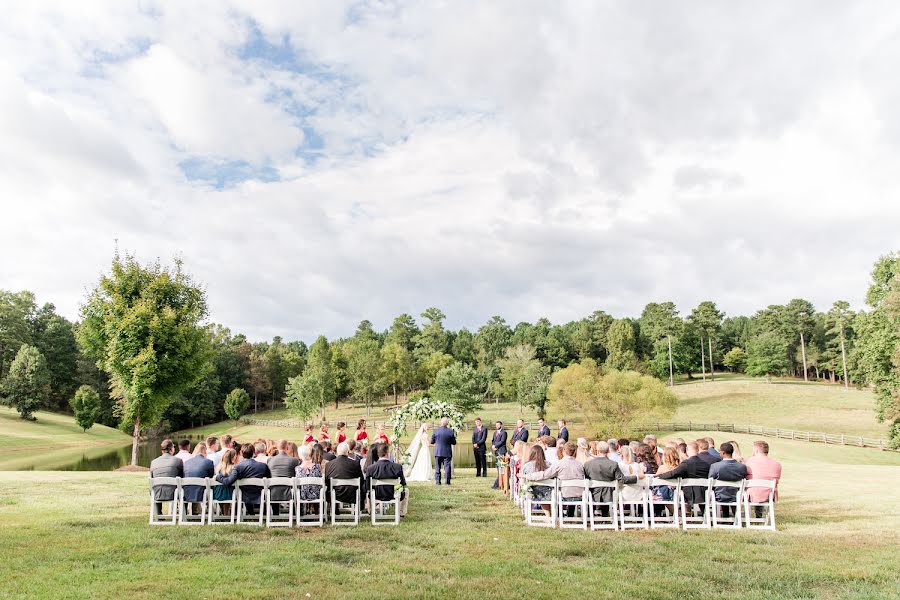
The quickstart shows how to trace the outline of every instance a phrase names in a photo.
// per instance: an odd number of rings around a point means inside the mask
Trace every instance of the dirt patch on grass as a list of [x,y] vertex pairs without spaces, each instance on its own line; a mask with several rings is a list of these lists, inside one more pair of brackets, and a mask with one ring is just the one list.
[[134,465],[127,465],[114,470],[117,472],[148,472],[150,469],[146,467]]

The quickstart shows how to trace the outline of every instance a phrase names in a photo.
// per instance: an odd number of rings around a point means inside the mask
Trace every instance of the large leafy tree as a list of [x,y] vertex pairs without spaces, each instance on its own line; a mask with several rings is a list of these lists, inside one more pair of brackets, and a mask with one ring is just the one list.
[[414,365],[411,354],[407,347],[396,341],[388,341],[381,349],[381,388],[392,392],[396,404],[399,391],[408,392],[412,384],[414,376]]
[[54,304],[47,303],[35,314],[31,321],[31,337],[33,345],[39,349],[46,359],[50,377],[50,390],[47,407],[56,410],[65,410],[78,385],[77,368],[79,351],[73,324],[56,313]]
[[309,416],[308,407],[313,406],[320,408],[320,416],[324,421],[325,415],[325,405],[336,397],[335,379],[332,361],[332,351],[331,346],[325,336],[319,336],[309,350],[307,366],[302,374],[289,380],[286,401],[287,407],[300,417],[305,418]]
[[607,336],[608,357],[605,364],[608,368],[620,370],[632,370],[637,368],[638,359],[637,354],[637,337],[634,324],[630,319],[616,320],[610,327]]
[[100,401],[99,396],[95,390],[85,384],[77,389],[71,401],[71,405],[76,423],[85,431],[91,428],[95,422],[96,417],[100,406]]
[[421,315],[426,321],[421,330],[414,338],[416,355],[421,360],[435,353],[446,353],[449,349],[449,336],[443,325],[443,320],[447,317],[439,308],[431,307],[424,311]]
[[463,328],[454,335],[451,345],[451,354],[456,361],[473,366],[476,364],[476,350],[474,340],[474,335],[468,329]]
[[495,315],[485,324],[478,329],[474,341],[479,367],[483,369],[494,365],[499,358],[503,357],[510,343],[512,331],[503,318]]
[[443,368],[437,373],[434,383],[428,392],[431,399],[448,403],[458,407],[464,414],[469,413],[477,409],[483,396],[479,388],[477,372],[471,365],[456,362],[451,365]]
[[876,398],[876,414],[879,420],[890,422],[890,440],[892,447],[900,447],[900,251],[880,258],[872,272],[872,281],[865,300],[872,308],[871,312],[861,314],[858,320],[855,352],[861,372],[874,387]]
[[788,367],[784,341],[777,334],[770,332],[765,332],[751,339],[747,350],[746,373],[752,376],[764,376],[768,378],[773,375],[779,375],[784,373]]
[[[719,333],[724,315],[717,307],[715,303],[711,301],[703,301],[692,311],[688,319],[700,333],[701,359],[701,367],[704,371],[704,380],[705,378],[705,359],[709,362],[711,379],[714,379],[713,340],[717,338]],[[704,335],[706,339],[706,345],[704,348]]]
[[547,388],[549,382],[550,368],[544,365],[536,357],[536,350],[528,344],[520,344],[507,349],[505,356],[497,362],[500,370],[498,380],[495,386],[495,393],[518,403],[523,407],[533,407],[541,417],[545,411]]
[[593,434],[600,436],[615,435],[619,436],[635,433],[638,425],[649,420],[665,418],[673,414],[677,402],[675,396],[657,379],[633,371],[603,370],[593,361],[589,359],[571,365],[554,373],[549,388],[548,395],[557,412],[563,415],[582,415]]
[[785,310],[789,325],[793,333],[795,338],[799,337],[800,344],[803,376],[805,381],[808,381],[808,369],[806,344],[813,332],[815,327],[815,309],[811,302],[803,299],[793,299],[786,305]]
[[415,339],[419,333],[419,329],[413,317],[407,313],[403,313],[395,318],[389,331],[385,339],[385,343],[389,343],[393,342],[399,344],[404,347],[411,353],[415,347]]
[[32,342],[30,323],[37,309],[34,294],[26,291],[16,293],[0,290],[0,381],[5,376],[20,347],[24,344]]
[[3,394],[5,403],[15,407],[23,419],[35,420],[33,413],[40,408],[45,406],[50,392],[50,375],[45,358],[38,349],[28,344],[23,344],[19,349],[10,367],[3,384]]
[[674,387],[674,357],[672,348],[673,338],[677,338],[682,328],[682,322],[678,315],[678,311],[673,302],[664,302],[662,303],[650,303],[645,306],[640,319],[640,329],[644,344],[648,347],[645,353],[653,356],[653,370],[658,377],[660,373],[658,356],[661,351],[665,353],[668,359],[664,372],[668,374],[669,385]]
[[823,354],[823,359],[831,361],[832,382],[839,363],[842,373],[845,389],[849,389],[849,380],[848,353],[852,352],[853,322],[855,315],[850,309],[848,302],[842,300],[834,302],[832,307],[825,316],[825,336]]
[[380,377],[382,368],[380,349],[377,340],[366,335],[361,335],[348,341],[343,348],[347,358],[347,371],[352,398],[362,401],[366,404],[367,415],[371,414],[372,403],[382,390]]
[[236,388],[227,395],[224,402],[224,411],[229,418],[236,421],[248,411],[250,404],[250,397],[246,390],[242,388]]
[[115,394],[120,402],[123,425],[130,426],[133,440],[131,464],[136,464],[141,427],[153,426],[158,423],[165,409],[175,397],[204,373],[204,365],[210,359],[209,338],[205,329],[201,324],[207,314],[206,294],[184,271],[179,259],[172,268],[164,267],[158,261],[144,267],[131,255],[120,256],[117,252],[113,260],[110,273],[103,275],[82,306],[82,324],[79,330],[79,340],[87,353],[96,359],[98,366],[109,373]]

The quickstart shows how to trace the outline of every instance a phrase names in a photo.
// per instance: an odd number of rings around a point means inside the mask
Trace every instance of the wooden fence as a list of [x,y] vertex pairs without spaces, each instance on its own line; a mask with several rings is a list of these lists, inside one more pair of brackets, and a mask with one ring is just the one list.
[[[845,445],[868,448],[875,448],[886,451],[894,451],[885,439],[842,434],[793,430],[794,429],[773,428],[755,425],[743,425],[727,423],[710,423],[688,421],[684,422],[664,422],[646,423],[634,428],[640,431],[652,432],[669,431],[713,431],[738,433],[832,445]],[[264,420],[245,417],[240,419],[242,424],[271,427],[302,428],[307,424],[292,420]],[[537,422],[526,422],[525,424],[529,431],[535,431],[538,427]],[[387,422],[372,421],[371,425],[376,427],[381,424],[388,426]],[[469,425],[465,423],[463,431],[469,429]],[[489,431],[494,429],[487,423]],[[432,427],[437,425],[433,422]]]

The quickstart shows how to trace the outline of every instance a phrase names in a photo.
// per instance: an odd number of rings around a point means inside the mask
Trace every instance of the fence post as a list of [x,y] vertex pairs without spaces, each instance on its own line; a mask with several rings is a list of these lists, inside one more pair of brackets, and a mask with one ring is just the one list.
[[841,444],[844,445],[845,445],[845,436],[842,432],[841,437]]

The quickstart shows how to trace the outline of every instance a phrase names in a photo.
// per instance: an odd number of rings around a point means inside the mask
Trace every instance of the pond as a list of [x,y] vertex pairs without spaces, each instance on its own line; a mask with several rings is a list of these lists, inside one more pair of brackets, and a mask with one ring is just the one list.
[[[111,471],[130,464],[131,456],[131,444],[112,448],[101,448],[69,449],[62,451],[53,451],[47,452],[33,451],[11,465],[11,470],[36,470],[40,471],[51,470],[74,471]],[[138,465],[148,467],[153,459],[159,456],[161,438],[144,440],[138,447]],[[462,443],[455,448],[454,466],[458,468],[473,468],[475,464],[472,444]],[[191,439],[192,445],[203,438],[188,436],[180,439]]]

